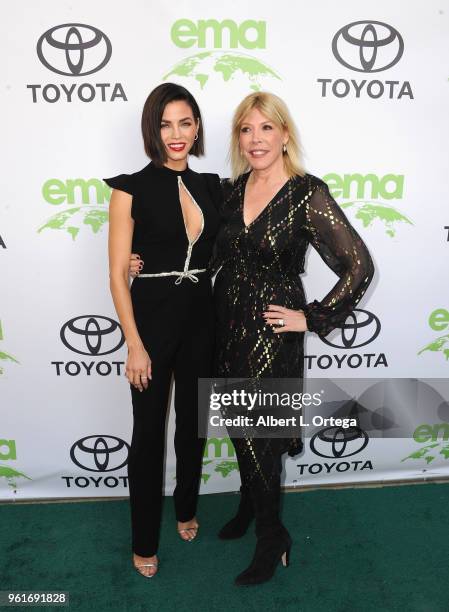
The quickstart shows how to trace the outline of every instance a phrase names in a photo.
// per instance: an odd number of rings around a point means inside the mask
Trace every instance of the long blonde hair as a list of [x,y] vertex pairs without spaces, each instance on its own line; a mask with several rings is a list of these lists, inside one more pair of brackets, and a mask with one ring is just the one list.
[[305,172],[302,157],[302,148],[296,127],[287,106],[283,100],[274,94],[267,92],[256,92],[244,97],[233,114],[231,140],[229,155],[231,167],[232,180],[234,181],[242,174],[250,169],[249,161],[240,153],[239,139],[241,126],[247,114],[253,109],[257,109],[282,130],[286,130],[289,137],[283,157],[285,170],[289,177],[296,175],[304,176]]

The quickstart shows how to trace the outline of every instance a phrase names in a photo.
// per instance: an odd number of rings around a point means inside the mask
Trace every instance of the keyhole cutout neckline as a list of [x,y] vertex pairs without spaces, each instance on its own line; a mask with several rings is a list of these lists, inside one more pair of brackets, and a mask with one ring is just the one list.
[[[190,246],[194,245],[200,237],[203,231],[204,227],[204,216],[202,211],[200,207],[182,180],[182,176],[178,175],[178,180],[179,202],[184,225],[187,238]],[[188,231],[186,216],[184,213],[184,208],[182,204],[182,199],[181,194],[184,193],[190,201],[193,206],[196,206],[200,216],[201,223],[199,231],[195,237],[191,238]]]

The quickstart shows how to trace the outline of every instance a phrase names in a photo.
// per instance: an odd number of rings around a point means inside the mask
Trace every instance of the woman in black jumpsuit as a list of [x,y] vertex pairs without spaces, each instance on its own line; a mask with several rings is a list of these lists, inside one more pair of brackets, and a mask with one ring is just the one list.
[[[157,553],[161,515],[166,416],[172,375],[175,381],[176,430],[174,440],[176,456],[176,483],[174,501],[177,521],[185,523],[195,517],[205,439],[198,438],[197,399],[197,378],[211,376],[214,335],[214,314],[210,273],[206,270],[219,225],[218,203],[212,197],[220,187],[218,175],[199,174],[187,167],[180,171],[152,162],[138,172],[104,179],[109,186],[132,195],[131,215],[134,222],[132,250],[139,253],[146,264],[131,286],[132,309],[139,336],[151,360],[151,381],[142,391],[131,384],[134,423],[128,466],[133,552],[141,557],[151,557]],[[188,236],[180,200],[181,192],[190,197],[201,213],[201,231],[193,241]],[[167,101],[186,99],[184,88],[170,84],[163,84],[156,95],[164,94]]]

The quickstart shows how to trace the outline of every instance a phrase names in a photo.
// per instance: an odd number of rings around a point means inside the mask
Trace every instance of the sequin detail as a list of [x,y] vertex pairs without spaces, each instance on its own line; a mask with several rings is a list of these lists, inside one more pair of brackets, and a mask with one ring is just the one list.
[[[270,304],[304,311],[309,330],[324,336],[336,327],[341,327],[366,290],[373,276],[373,263],[365,245],[329,192],[325,183],[311,175],[292,177],[280,190],[257,217],[246,227],[243,220],[243,202],[246,182],[250,174],[245,174],[234,183],[224,182],[223,226],[219,234],[211,266],[212,273],[218,272],[215,283],[215,296],[217,316],[217,328],[216,375],[222,377],[246,377],[303,378],[304,333],[288,332],[276,334],[263,318],[263,313]],[[300,276],[304,269],[305,256],[310,243],[328,266],[338,275],[339,279],[323,299],[307,303]],[[299,439],[285,440],[285,447],[293,454],[301,446]],[[253,443],[249,439],[248,452]]]

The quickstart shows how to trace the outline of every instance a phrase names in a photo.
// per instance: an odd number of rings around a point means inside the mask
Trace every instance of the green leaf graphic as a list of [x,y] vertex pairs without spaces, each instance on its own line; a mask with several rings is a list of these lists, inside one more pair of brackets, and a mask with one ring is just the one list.
[[219,73],[225,83],[235,78],[238,74],[242,74],[247,80],[249,88],[258,92],[262,87],[260,79],[265,77],[269,77],[281,80],[280,76],[272,69],[257,58],[245,54],[229,52],[213,51],[209,51],[190,56],[177,63],[168,73],[163,76],[163,81],[173,77],[180,77],[191,78],[197,81],[202,89],[207,85],[211,74],[215,73]]
[[109,212],[107,207],[101,207],[84,205],[67,209],[59,212],[54,215],[43,225],[37,230],[39,234],[45,229],[62,230],[67,233],[75,240],[83,226],[90,227],[91,231],[96,234],[101,230],[108,221],[109,217]]
[[238,471],[238,463],[237,461],[233,461],[225,460],[226,461],[222,461],[216,466],[214,471],[220,473],[224,478],[234,471]]
[[0,465],[0,478],[4,478],[8,481],[8,486],[15,489],[17,488],[16,479],[19,478],[25,478],[29,480],[33,480],[25,474],[14,469],[8,466]]
[[441,444],[437,443],[432,443],[434,444],[427,445],[413,452],[409,455],[401,460],[401,463],[408,459],[424,459],[428,465],[430,463],[435,459],[436,455],[434,454],[428,454],[434,449],[436,448]]
[[[425,351],[438,352],[442,352],[446,360],[449,360],[449,334],[447,334],[437,338],[419,351],[417,354],[420,355]],[[443,348],[447,345],[447,348]]]
[[410,219],[398,210],[391,206],[386,206],[384,203],[355,200],[354,201],[346,202],[339,204],[344,209],[353,207],[356,209],[355,218],[361,221],[365,228],[372,226],[375,221],[379,221],[384,225],[386,234],[391,237],[395,237],[396,230],[395,224],[404,223],[414,225]]
[[4,352],[0,351],[0,360],[5,361],[11,361],[17,363],[19,363],[19,361],[9,354]]

